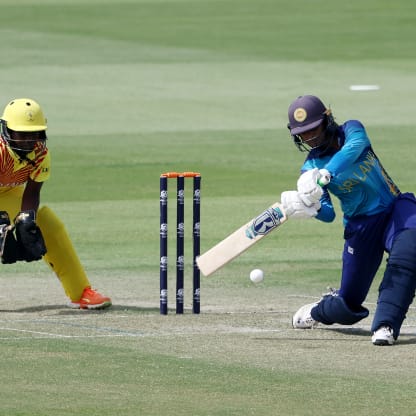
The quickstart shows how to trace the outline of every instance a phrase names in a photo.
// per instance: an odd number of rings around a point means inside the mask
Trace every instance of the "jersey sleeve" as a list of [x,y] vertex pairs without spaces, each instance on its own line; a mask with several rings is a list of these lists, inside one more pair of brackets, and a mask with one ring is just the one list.
[[50,175],[50,170],[51,160],[49,151],[48,151],[38,159],[36,165],[30,174],[30,177],[33,181],[38,182],[44,182],[49,179]]
[[328,190],[324,188],[324,192],[323,195],[320,200],[321,206],[320,211],[319,209],[318,213],[315,218],[321,221],[326,222],[331,222],[335,220],[336,214]]
[[352,165],[360,156],[364,150],[370,147],[370,141],[363,125],[358,120],[350,120],[343,125],[343,128],[345,136],[345,141],[342,147],[330,160],[325,167],[331,174],[332,176],[336,176],[338,173],[343,172],[345,168]]

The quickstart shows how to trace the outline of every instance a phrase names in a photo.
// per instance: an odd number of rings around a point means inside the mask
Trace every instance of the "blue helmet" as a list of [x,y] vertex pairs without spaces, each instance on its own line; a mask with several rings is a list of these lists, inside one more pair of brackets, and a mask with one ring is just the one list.
[[308,151],[310,150],[302,139],[301,134],[311,130],[315,129],[322,124],[324,124],[325,133],[322,141],[318,147],[325,145],[332,137],[332,133],[328,138],[328,128],[330,128],[333,134],[332,127],[336,126],[334,119],[329,108],[327,108],[319,98],[313,95],[304,95],[297,98],[290,104],[288,111],[288,116],[289,122],[287,126],[294,141],[299,150],[304,151]]

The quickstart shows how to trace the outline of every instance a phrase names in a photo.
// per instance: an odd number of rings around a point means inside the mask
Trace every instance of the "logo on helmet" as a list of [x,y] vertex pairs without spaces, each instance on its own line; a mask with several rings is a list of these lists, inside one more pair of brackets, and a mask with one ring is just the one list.
[[294,114],[293,113],[294,118],[297,122],[301,122],[305,121],[307,117],[307,113],[305,109],[300,107],[300,108],[295,109]]
[[34,116],[32,111],[28,111],[24,114],[26,114],[27,121],[33,122],[34,120]]

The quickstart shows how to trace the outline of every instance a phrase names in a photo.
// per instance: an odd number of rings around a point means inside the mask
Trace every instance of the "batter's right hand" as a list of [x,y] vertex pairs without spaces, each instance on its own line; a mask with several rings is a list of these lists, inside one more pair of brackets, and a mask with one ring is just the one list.
[[316,216],[321,206],[320,201],[316,202],[310,206],[305,205],[298,192],[296,191],[286,191],[281,193],[281,204],[282,204],[286,214],[289,218],[302,219],[312,218]]

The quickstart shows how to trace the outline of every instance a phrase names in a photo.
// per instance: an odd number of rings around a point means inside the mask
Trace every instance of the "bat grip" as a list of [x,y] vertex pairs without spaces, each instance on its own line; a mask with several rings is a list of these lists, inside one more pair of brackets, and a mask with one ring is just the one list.
[[331,177],[330,173],[325,169],[321,169],[320,172],[321,176],[318,180],[317,183],[322,187],[327,185],[330,183]]
[[327,185],[330,181],[324,178],[320,178],[322,179],[319,179],[317,183],[322,187]]

